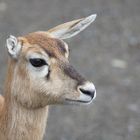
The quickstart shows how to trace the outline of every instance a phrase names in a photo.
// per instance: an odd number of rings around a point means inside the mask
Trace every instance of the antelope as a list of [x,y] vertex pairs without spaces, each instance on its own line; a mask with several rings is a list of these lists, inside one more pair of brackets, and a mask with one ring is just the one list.
[[3,95],[4,96],[0,95],[0,140],[42,140],[45,131],[48,113],[49,105],[56,104],[88,104],[92,102],[96,95],[95,87],[93,83],[86,80],[77,72],[69,62],[68,58],[69,56],[69,49],[67,43],[62,40],[70,38],[76,35],[83,30],[93,22],[96,17],[96,13],[85,18],[80,19],[65,23],[55,27],[47,31],[39,31],[27,34],[23,36],[17,37],[10,35],[6,42],[6,47],[9,55],[8,58],[8,66]]

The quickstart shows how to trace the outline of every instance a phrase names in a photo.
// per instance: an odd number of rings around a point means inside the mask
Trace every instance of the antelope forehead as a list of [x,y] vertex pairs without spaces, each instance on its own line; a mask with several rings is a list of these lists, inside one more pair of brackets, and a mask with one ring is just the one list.
[[52,40],[53,41],[44,42],[44,44],[40,44],[40,45],[44,50],[50,57],[59,58],[61,56],[65,56],[68,52],[67,46],[66,43],[61,40],[55,38],[51,38]]
[[49,54],[51,56],[55,57],[61,54],[64,55],[65,55],[65,54],[67,51],[66,46],[65,48],[66,44],[64,41],[63,41],[59,39],[50,37],[43,34],[39,32],[37,33],[33,33],[29,34],[26,36],[25,36],[29,43],[32,44],[36,44],[38,45],[45,50],[45,52]]
[[28,55],[26,56],[28,60],[31,59],[44,59],[48,64],[49,56],[45,53],[43,53],[43,51],[39,53],[38,52],[34,52],[30,51],[26,54]]

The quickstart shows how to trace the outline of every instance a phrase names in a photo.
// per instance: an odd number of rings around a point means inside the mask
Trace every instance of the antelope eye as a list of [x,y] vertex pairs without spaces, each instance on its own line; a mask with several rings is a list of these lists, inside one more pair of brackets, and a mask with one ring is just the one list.
[[40,67],[48,64],[46,62],[44,59],[36,58],[32,58],[34,59],[29,59],[30,63],[35,67]]

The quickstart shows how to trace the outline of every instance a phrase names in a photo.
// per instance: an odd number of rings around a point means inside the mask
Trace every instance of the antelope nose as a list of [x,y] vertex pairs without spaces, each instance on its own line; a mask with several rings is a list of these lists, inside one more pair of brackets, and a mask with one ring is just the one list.
[[79,87],[80,92],[89,96],[92,98],[94,98],[95,94],[95,90],[87,90],[80,88]]
[[91,100],[95,98],[96,96],[96,91],[95,87],[93,83],[88,82],[83,85],[79,85],[78,88],[81,94],[83,94],[85,96],[90,97]]

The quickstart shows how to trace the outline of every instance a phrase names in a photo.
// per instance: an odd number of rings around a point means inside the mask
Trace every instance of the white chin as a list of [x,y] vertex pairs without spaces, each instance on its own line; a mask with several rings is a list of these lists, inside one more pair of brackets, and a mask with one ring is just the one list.
[[95,99],[96,95],[96,91],[95,94],[93,98],[91,96],[87,95],[81,93],[79,98],[77,99],[66,99],[66,103],[71,104],[88,104],[93,103],[91,102]]
[[82,105],[86,104],[84,105],[89,104],[93,101],[94,98],[89,97],[91,96],[84,95],[86,96],[81,96],[81,98],[73,100],[71,99],[66,99],[66,104],[80,105],[81,103],[81,105],[84,104]]
[[84,102],[88,102],[92,101],[92,97],[84,94],[80,94],[80,96],[78,100],[82,102],[83,101]]

